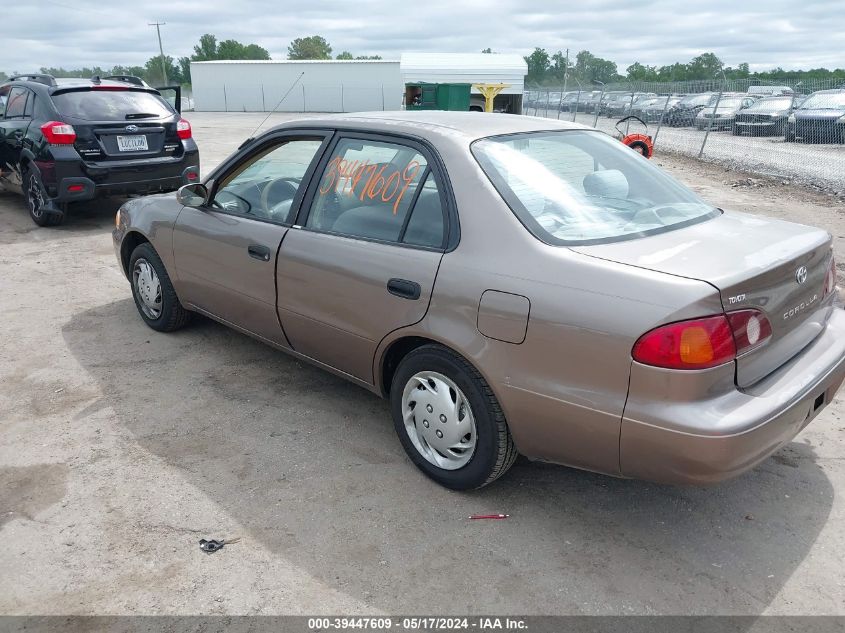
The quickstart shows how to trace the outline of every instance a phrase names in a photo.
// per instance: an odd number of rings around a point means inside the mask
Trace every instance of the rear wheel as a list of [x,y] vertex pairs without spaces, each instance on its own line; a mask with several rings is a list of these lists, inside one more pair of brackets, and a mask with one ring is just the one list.
[[28,167],[24,176],[24,193],[27,206],[31,219],[39,226],[46,227],[60,224],[64,219],[64,213],[48,212],[48,196],[38,173],[35,169]]
[[181,328],[188,322],[190,314],[180,303],[164,266],[154,248],[148,243],[143,243],[135,248],[130,257],[129,266],[133,297],[139,314],[148,326],[158,331],[169,332]]
[[460,356],[439,345],[426,345],[413,351],[402,360],[393,378],[390,397],[395,429],[408,456],[430,478],[450,489],[465,490],[483,487],[504,474],[514,463],[517,453],[503,413],[491,389],[479,372]]

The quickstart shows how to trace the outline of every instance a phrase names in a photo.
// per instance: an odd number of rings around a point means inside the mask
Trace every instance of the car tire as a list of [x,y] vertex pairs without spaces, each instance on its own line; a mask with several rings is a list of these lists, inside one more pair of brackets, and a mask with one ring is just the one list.
[[[462,357],[439,345],[424,345],[409,353],[400,363],[393,377],[390,393],[390,403],[395,429],[406,452],[415,465],[429,477],[443,486],[455,490],[467,490],[480,488],[496,480],[512,466],[518,454],[502,410],[491,388],[478,371]],[[472,448],[452,450],[465,442]],[[448,390],[449,396],[437,398]],[[423,415],[414,415],[418,409]]]
[[148,326],[160,332],[171,332],[179,329],[186,325],[190,318],[191,313],[182,306],[173,287],[163,263],[153,247],[148,243],[142,243],[135,248],[130,257],[129,264],[129,276],[134,301],[141,317]]
[[23,182],[23,191],[28,211],[31,218],[38,226],[45,227],[59,225],[64,219],[64,213],[59,213],[47,212],[46,207],[47,205],[48,195],[41,180],[40,175],[36,169],[28,167],[25,172]]

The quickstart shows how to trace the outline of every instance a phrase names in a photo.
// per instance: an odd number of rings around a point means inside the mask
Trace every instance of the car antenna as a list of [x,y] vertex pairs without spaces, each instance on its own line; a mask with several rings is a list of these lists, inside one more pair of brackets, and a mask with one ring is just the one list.
[[305,73],[303,70],[287,91],[276,105],[267,115],[262,121],[253,131],[250,135],[249,140],[253,138],[255,133],[257,132],[288,96],[295,86],[300,80]]

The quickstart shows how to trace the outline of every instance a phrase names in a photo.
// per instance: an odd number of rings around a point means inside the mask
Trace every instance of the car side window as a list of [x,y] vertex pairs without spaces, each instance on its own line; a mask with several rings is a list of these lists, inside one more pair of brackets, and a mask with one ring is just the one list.
[[403,243],[420,246],[439,248],[443,246],[444,236],[444,217],[443,208],[440,196],[440,191],[433,173],[429,172],[415,203],[401,239]]
[[323,138],[289,140],[264,148],[224,177],[216,191],[211,206],[223,211],[276,222],[287,222],[292,205],[310,165],[323,143]]
[[11,89],[6,107],[6,118],[23,118],[25,115],[27,100],[29,91],[20,87],[15,87]]
[[343,234],[349,236],[398,242],[421,183],[427,178],[428,166],[426,158],[415,148],[391,142],[342,138],[336,145],[319,179],[305,226],[317,230]]

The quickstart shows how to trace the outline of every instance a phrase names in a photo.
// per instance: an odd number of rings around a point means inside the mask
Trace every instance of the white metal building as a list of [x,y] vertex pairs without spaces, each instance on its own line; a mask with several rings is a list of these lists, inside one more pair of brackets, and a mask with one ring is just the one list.
[[[395,110],[401,107],[403,87],[399,61],[371,60],[310,60],[304,61],[239,60],[225,61],[191,62],[191,70],[194,106],[197,111],[256,111],[309,112],[344,112],[375,110]],[[279,103],[290,89],[289,94]]]
[[[405,84],[417,82],[438,83],[504,83],[509,85],[497,98],[496,106],[515,112],[520,112],[527,66],[522,56],[506,54],[402,53],[401,61],[369,60],[250,61],[246,60],[191,62],[194,109],[201,111],[269,111],[274,109],[289,112],[345,112],[375,110],[393,110],[401,108]],[[290,93],[276,106],[290,88]]]

